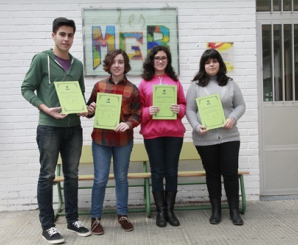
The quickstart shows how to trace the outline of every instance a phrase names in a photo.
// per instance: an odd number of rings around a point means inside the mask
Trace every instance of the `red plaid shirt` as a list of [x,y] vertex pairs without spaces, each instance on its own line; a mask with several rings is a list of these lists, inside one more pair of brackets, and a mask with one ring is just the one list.
[[93,128],[91,136],[94,142],[100,145],[111,146],[124,146],[129,144],[133,139],[133,128],[139,125],[141,121],[141,106],[138,88],[124,77],[123,81],[118,82],[118,84],[115,84],[110,76],[108,79],[102,80],[95,84],[90,97],[87,103],[87,105],[91,104],[92,102],[96,102],[97,92],[118,94],[122,95],[122,101],[120,117],[120,122],[126,122],[129,126],[129,130],[122,132],[115,132],[114,130],[110,130],[97,128]]

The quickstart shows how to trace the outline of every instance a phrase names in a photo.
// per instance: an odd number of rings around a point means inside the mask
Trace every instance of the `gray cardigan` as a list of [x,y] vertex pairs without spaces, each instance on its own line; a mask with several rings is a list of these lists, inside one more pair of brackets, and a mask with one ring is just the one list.
[[[206,87],[202,87],[193,82],[189,88],[186,97],[187,103],[186,116],[189,122],[193,129],[192,135],[194,145],[202,146],[205,145],[213,145],[233,141],[240,141],[240,135],[238,129],[236,125],[240,117],[244,114],[246,107],[241,91],[237,84],[233,80],[229,80],[226,86],[220,87],[216,81],[216,77],[212,77],[210,81]],[[231,118],[235,123],[232,129],[219,128],[215,129],[209,130],[206,134],[202,135],[198,132],[201,121],[196,102],[196,98],[211,95],[219,92],[224,112],[226,118]]]

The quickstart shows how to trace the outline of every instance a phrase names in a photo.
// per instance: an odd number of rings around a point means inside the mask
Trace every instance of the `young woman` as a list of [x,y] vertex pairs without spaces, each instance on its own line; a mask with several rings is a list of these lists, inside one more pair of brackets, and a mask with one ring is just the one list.
[[122,228],[126,231],[131,231],[134,229],[127,217],[128,207],[128,182],[127,177],[131,152],[133,147],[133,128],[139,125],[141,118],[141,107],[139,93],[136,86],[126,79],[125,74],[131,70],[128,55],[123,51],[118,49],[108,52],[105,58],[103,67],[105,71],[111,74],[108,78],[100,81],[95,84],[91,95],[88,102],[88,107],[89,117],[93,116],[95,111],[97,94],[98,92],[105,93],[109,93],[122,95],[122,100],[120,118],[120,122],[113,130],[94,128],[92,134],[92,149],[94,165],[94,181],[92,191],[91,220],[91,229],[93,233],[99,235],[104,233],[101,220],[106,187],[108,179],[111,161],[111,157],[113,157],[113,164],[116,187],[116,201],[118,221]]
[[[226,76],[227,68],[222,58],[218,51],[211,49],[207,49],[202,55],[199,70],[193,79],[193,82],[189,88],[187,94],[187,106],[186,115],[189,122],[193,129],[193,142],[202,160],[203,165],[206,172],[206,179],[209,196],[212,207],[212,214],[209,220],[211,224],[218,224],[221,219],[221,188],[221,175],[223,176],[224,182],[224,186],[229,205],[230,213],[230,217],[235,225],[242,225],[243,221],[239,214],[239,195],[238,162],[240,143],[240,135],[236,124],[240,117],[244,114],[246,107],[242,94],[238,86],[230,77]],[[196,98],[219,93],[226,121],[223,127],[210,130],[206,129],[202,124],[196,101]]]
[[[185,114],[186,106],[186,102],[183,88],[177,77],[171,64],[171,54],[168,48],[163,46],[156,46],[150,51],[143,64],[142,80],[139,86],[142,108],[142,120],[140,133],[143,135],[145,147],[149,158],[151,171],[152,191],[157,211],[156,225],[160,227],[166,227],[167,220],[173,226],[179,226],[180,223],[173,211],[176,198],[177,188],[177,177],[179,157],[183,142],[183,137],[185,132],[185,128],[181,121]],[[177,86],[177,102],[169,106],[170,110],[178,115],[176,120],[154,120],[152,116],[159,112],[159,107],[152,103],[153,99],[152,92],[153,85],[173,85]],[[163,181],[165,178],[165,190]]]

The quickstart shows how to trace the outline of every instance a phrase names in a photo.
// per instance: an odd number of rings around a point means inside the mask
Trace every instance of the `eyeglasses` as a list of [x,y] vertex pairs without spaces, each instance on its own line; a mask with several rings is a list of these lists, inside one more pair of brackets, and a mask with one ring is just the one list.
[[168,57],[162,56],[164,57],[154,57],[154,61],[157,62],[162,61],[162,62],[168,59],[166,58]]

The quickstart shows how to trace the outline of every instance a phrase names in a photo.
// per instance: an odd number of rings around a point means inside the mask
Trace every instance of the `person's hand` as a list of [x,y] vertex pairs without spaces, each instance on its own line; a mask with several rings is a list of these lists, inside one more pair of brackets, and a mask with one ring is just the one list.
[[207,133],[208,131],[209,130],[205,128],[207,127],[200,125],[198,131],[201,135],[203,135]]
[[181,107],[177,104],[173,104],[170,106],[170,110],[174,112],[175,114],[179,114],[180,108]]
[[233,125],[234,127],[234,122],[231,118],[227,118],[225,123],[223,127],[227,129],[232,129]]
[[77,113],[77,116],[81,116],[86,117],[88,116],[88,112],[83,112],[81,113]]
[[123,122],[122,122],[119,124],[118,125],[114,130],[117,132],[123,132],[127,130],[129,130],[129,125],[127,123]]
[[97,103],[93,102],[88,106],[87,110],[88,108],[88,112],[87,117],[89,115],[90,116],[95,114],[96,104]]
[[45,112],[49,115],[59,120],[59,119],[63,119],[69,115],[67,114],[63,114],[61,111],[61,107],[55,107],[53,108],[47,108],[47,110]]
[[155,106],[151,106],[150,105],[149,110],[150,115],[154,115],[159,112],[159,107]]

